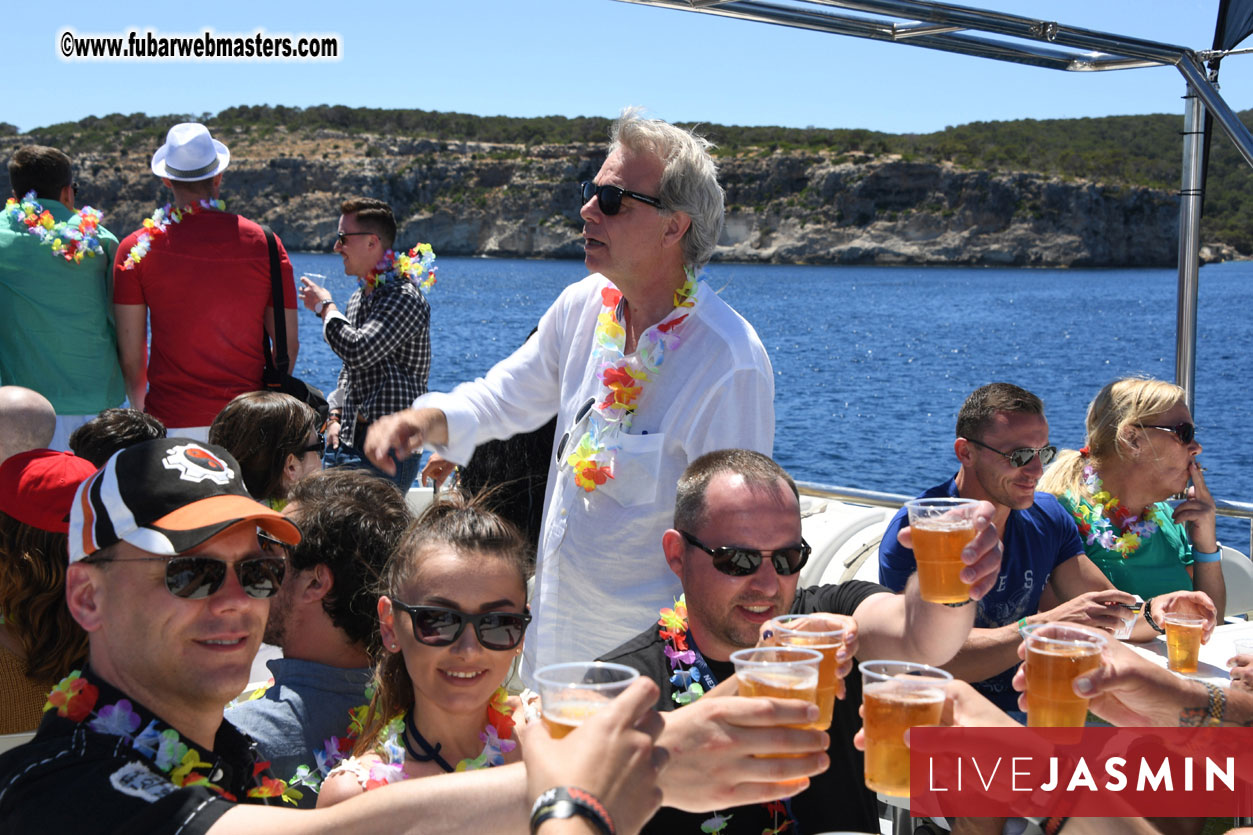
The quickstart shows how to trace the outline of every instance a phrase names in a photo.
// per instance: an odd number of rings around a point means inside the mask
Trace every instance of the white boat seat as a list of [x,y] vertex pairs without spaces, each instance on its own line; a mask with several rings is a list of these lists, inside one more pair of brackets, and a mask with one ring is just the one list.
[[[841,575],[845,566],[844,561],[850,554],[859,550],[869,536],[881,537],[882,529],[895,513],[892,509],[860,505],[806,496],[801,496],[801,505],[803,536],[814,550],[801,574],[799,586],[804,587],[833,581],[824,580],[833,563],[840,566]],[[877,534],[872,529],[879,527]]]
[[35,731],[24,732],[0,735],[0,753],[2,753],[26,743],[33,739],[35,735]]
[[434,500],[435,494],[433,487],[426,487],[416,486],[409,489],[406,496],[406,503],[410,511],[415,518],[421,514]]
[[1227,546],[1221,546],[1222,554],[1222,571],[1226,589],[1226,613],[1227,618],[1253,613],[1253,560],[1237,550]]

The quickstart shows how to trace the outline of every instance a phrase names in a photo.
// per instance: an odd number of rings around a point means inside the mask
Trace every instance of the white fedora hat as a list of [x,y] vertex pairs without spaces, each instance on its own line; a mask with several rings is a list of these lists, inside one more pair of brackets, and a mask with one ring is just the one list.
[[168,131],[165,144],[158,149],[152,158],[151,169],[156,176],[184,182],[196,181],[215,176],[227,168],[230,158],[229,150],[224,144],[212,138],[207,128],[200,123],[182,123],[174,126]]

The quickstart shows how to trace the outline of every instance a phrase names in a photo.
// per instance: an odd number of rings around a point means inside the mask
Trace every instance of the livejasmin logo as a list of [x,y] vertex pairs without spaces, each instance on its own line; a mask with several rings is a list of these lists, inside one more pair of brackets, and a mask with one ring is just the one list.
[[[1122,791],[1129,786],[1125,771],[1129,763],[1126,758],[1115,756],[1104,760],[1101,766],[1108,778],[1099,788],[1087,759],[1081,756],[1077,758],[1047,757],[1048,780],[1037,785],[1030,782],[1037,773],[1030,767],[1037,764],[1033,757],[996,757],[985,780],[983,771],[989,764],[974,757],[964,758],[959,755],[957,759],[956,786],[936,785],[936,758],[928,758],[931,791],[963,791],[963,760],[968,759],[967,774],[972,767],[984,791],[990,791],[1002,765],[1009,759],[1008,774],[1001,777],[1010,779],[1009,790],[1015,792],[1054,791],[1060,788],[1067,792],[1085,789],[1092,791]],[[1158,790],[1173,791],[1176,786],[1170,758],[1162,758],[1156,770],[1147,759],[1140,759],[1135,791]],[[1235,790],[1235,757],[1227,757],[1224,764],[1217,763],[1211,758],[1204,758],[1204,791],[1214,791],[1216,779],[1229,790]],[[1182,788],[1186,791],[1194,791],[1195,758],[1183,757],[1183,773]]]
[[1245,816],[1253,814],[1253,728],[1039,728],[993,729],[918,727],[910,730],[910,809],[912,816],[1061,816],[1080,817]]

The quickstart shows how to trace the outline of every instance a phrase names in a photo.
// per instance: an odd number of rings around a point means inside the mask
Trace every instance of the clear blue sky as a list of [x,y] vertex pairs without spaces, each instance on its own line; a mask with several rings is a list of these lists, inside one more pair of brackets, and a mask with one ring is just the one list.
[[[107,113],[211,113],[237,104],[263,104],[404,107],[494,115],[614,115],[625,104],[643,105],[660,118],[738,124],[868,128],[892,132],[927,132],[970,121],[1182,112],[1183,79],[1171,68],[1096,74],[1061,73],[901,46],[603,0],[419,0],[410,4],[353,2],[121,2],[48,5],[36,2],[13,3],[5,12],[5,41],[9,54],[0,88],[0,119],[25,129]],[[343,58],[335,62],[229,62],[198,60],[149,62],[63,61],[57,55],[57,34],[67,24],[81,34],[121,34],[130,28],[154,28],[158,34],[197,33],[208,27],[219,33],[334,33],[343,38]],[[1008,12],[1201,48],[1211,45],[1218,0],[994,0],[987,4]],[[1223,67],[1223,93],[1235,109],[1253,108],[1252,56],[1230,58]]]

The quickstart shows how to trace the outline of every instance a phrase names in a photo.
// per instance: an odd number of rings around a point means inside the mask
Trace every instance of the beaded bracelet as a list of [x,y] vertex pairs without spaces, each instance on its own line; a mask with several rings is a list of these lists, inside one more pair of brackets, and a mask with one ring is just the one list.
[[530,819],[530,832],[534,835],[542,824],[549,819],[565,819],[577,815],[589,820],[601,835],[616,835],[616,830],[608,812],[600,801],[592,794],[576,787],[571,786],[563,787],[552,787],[539,795],[533,806]]
[[953,603],[946,603],[940,604],[946,607],[953,608],[958,608],[963,607],[975,601],[971,599],[966,600],[961,602]]
[[1154,598],[1150,598],[1143,603],[1143,612],[1146,622],[1159,634],[1164,634],[1165,630],[1153,619],[1151,612],[1151,605]]

